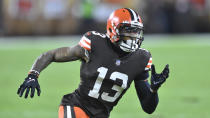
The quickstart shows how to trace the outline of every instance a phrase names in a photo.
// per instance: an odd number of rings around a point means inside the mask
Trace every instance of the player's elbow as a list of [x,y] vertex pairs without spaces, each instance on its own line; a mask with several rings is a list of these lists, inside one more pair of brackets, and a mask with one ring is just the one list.
[[158,99],[156,99],[152,101],[150,99],[150,103],[149,101],[145,102],[146,101],[142,102],[142,104],[141,105],[143,110],[145,110],[143,111],[149,114],[151,114],[156,110],[158,103]]
[[156,110],[154,109],[143,108],[144,112],[146,112],[147,114],[151,114]]
[[144,111],[145,112],[149,114],[152,114],[155,110],[157,106],[156,104],[154,105],[146,105],[142,106],[142,108]]

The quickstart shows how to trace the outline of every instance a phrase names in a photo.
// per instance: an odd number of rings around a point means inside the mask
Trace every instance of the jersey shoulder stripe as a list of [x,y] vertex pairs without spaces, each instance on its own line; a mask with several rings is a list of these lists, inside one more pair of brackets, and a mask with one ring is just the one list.
[[[103,38],[103,39],[106,38],[106,35],[95,31],[89,31],[83,35],[83,37],[81,38],[81,40],[79,41],[79,45],[84,48],[84,49],[88,51],[91,51],[91,47],[93,45],[93,43],[95,44],[94,42],[95,42],[95,40],[97,40]],[[92,41],[92,44],[91,44],[91,41]],[[92,40],[94,40],[93,42]]]
[[146,68],[145,66],[145,70],[150,70],[151,68],[152,62],[152,58],[151,56],[148,62]]
[[89,39],[85,36],[83,36],[80,41],[79,44],[80,46],[89,51],[91,50],[91,40]]
[[[139,48],[139,49],[146,57],[148,61],[149,62],[145,63],[148,65],[146,65],[144,70],[147,71],[151,70],[152,61],[152,57],[149,51],[143,48]],[[150,60],[148,60],[148,59],[149,59]]]

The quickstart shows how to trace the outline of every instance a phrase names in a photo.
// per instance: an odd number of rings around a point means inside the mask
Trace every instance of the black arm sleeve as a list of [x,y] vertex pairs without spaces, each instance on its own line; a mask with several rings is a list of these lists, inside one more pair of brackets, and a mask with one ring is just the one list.
[[[141,104],[142,108],[146,113],[150,114],[154,112],[158,104],[159,99],[158,98],[158,94],[156,93],[152,93],[150,90],[150,86],[147,80],[146,79],[146,78],[142,80],[137,79],[135,80],[134,80],[136,91]],[[148,77],[149,76],[145,76],[143,77]],[[147,74],[149,73],[144,73]]]

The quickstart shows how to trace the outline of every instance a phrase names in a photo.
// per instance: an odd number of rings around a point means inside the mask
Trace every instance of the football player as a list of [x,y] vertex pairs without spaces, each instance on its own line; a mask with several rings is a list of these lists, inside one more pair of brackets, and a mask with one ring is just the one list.
[[[145,112],[150,114],[154,112],[158,103],[158,95],[157,91],[169,76],[169,67],[167,64],[162,72],[158,74],[156,73],[154,65],[152,65],[152,59],[151,55],[147,50],[140,48],[143,38],[143,24],[139,15],[133,10],[129,8],[122,8],[114,11],[110,16],[107,22],[107,33],[105,34],[99,33],[95,31],[90,31],[83,35],[80,41],[77,45],[70,47],[64,47],[48,51],[40,56],[33,65],[28,75],[23,83],[19,88],[17,92],[21,98],[25,90],[25,98],[27,98],[30,92],[30,97],[33,98],[36,89],[39,97],[41,92],[38,81],[39,73],[52,62],[66,62],[78,60],[81,60],[80,77],[80,83],[78,88],[73,92],[63,96],[59,109],[59,118],[108,118],[114,106],[116,106],[118,102],[130,86],[134,80],[136,90],[141,106]],[[150,69],[151,71],[151,82],[149,85],[148,79]]]

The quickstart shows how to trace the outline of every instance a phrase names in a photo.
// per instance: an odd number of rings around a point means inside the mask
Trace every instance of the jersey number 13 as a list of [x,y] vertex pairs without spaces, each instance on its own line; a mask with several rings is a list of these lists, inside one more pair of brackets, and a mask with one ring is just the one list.
[[101,99],[108,102],[114,102],[121,94],[123,90],[127,88],[128,75],[127,75],[123,73],[118,72],[114,72],[111,74],[109,79],[116,81],[116,79],[120,79],[122,81],[122,85],[121,86],[115,85],[113,85],[111,89],[117,92],[113,95],[115,96],[109,96],[109,93],[105,92],[99,93],[102,83],[107,73],[108,69],[109,68],[101,67],[96,70],[100,73],[99,74],[96,80],[96,81],[92,90],[90,90],[88,95],[91,97],[98,99],[101,94]]

